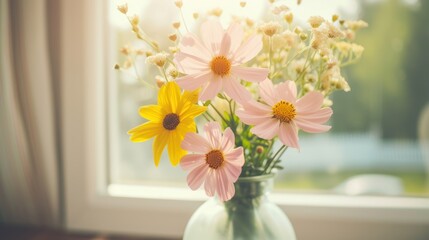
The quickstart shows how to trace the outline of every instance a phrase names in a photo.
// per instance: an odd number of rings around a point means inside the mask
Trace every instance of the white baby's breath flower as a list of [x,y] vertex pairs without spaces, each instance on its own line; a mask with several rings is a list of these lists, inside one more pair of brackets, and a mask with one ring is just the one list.
[[174,79],[178,77],[179,73],[178,71],[175,67],[171,66],[170,65],[167,69],[167,75]]
[[355,54],[357,56],[361,56],[364,50],[364,47],[360,45],[352,43],[354,44],[351,45],[351,49],[354,55]]
[[337,83],[337,89],[342,90],[346,92],[349,92],[351,89],[348,83],[344,78],[345,77],[340,77],[340,78]]
[[178,47],[170,46],[169,49],[169,51],[173,54],[177,53],[179,50],[179,48]]
[[368,27],[368,23],[366,23],[366,22],[362,20],[357,20],[359,21],[346,21],[345,24],[348,28],[354,31],[364,28]]
[[117,8],[121,13],[126,14],[128,11],[128,5],[125,3],[126,4],[118,5]]
[[290,24],[293,22],[294,16],[292,12],[289,12],[285,14],[284,17],[285,21]]
[[177,34],[173,33],[174,34],[170,34],[168,37],[172,42],[173,40],[173,42],[177,40]]
[[132,49],[127,45],[123,46],[121,49],[120,47],[120,52],[125,55],[129,55],[132,51]]
[[335,47],[345,56],[347,56],[352,47],[352,45],[350,43],[342,41],[335,43]]
[[213,8],[215,9],[211,9],[208,13],[210,15],[217,16],[215,17],[220,17],[222,15],[223,11],[221,8]]
[[133,63],[134,62],[130,59],[128,59],[123,63],[122,67],[123,69],[127,69],[131,67]]
[[341,39],[345,37],[345,34],[337,27],[333,24],[329,22],[325,22],[325,26],[327,27],[328,35],[329,38]]
[[288,12],[290,10],[289,7],[285,6],[287,5],[281,4],[283,5],[276,6],[272,9],[272,13],[276,15],[278,15],[284,12]]
[[315,83],[317,80],[317,75],[315,74],[307,74],[305,77],[305,81],[309,83]]
[[165,80],[162,76],[156,75],[155,77],[156,85],[160,88],[165,84]]
[[323,102],[323,107],[329,107],[333,105],[333,101],[331,99],[327,98],[325,98]]
[[249,27],[253,27],[254,25],[254,21],[252,19],[248,18],[246,18],[245,21],[247,26]]
[[309,92],[314,90],[314,86],[311,84],[307,83],[305,84],[304,85],[304,92]]
[[153,55],[146,58],[146,63],[151,63],[156,65],[160,67],[163,67],[166,61],[169,54],[164,52],[163,52]]
[[260,26],[261,31],[266,35],[271,37],[272,36],[278,32],[280,30],[281,26],[278,22],[274,22],[273,21],[265,23]]
[[137,15],[133,15],[131,19],[131,23],[133,26],[134,27],[138,25],[139,21],[139,17]]
[[295,61],[294,61],[292,67],[294,71],[298,74],[302,74],[300,73],[304,72],[305,68],[306,59],[299,59]]
[[182,8],[183,4],[182,0],[177,0],[174,2],[175,4],[178,8]]
[[311,43],[312,48],[319,50],[325,48],[327,44],[328,39],[328,35],[327,34],[326,29],[314,29],[312,30],[313,34],[313,37]]
[[308,23],[311,25],[312,28],[317,28],[326,20],[322,17],[320,16],[312,16],[308,19]]
[[286,41],[286,45],[290,47],[291,48],[296,46],[296,45],[299,41],[299,36],[295,33],[289,30],[287,30],[282,33],[281,32],[281,37]]
[[355,32],[349,29],[346,29],[345,32],[345,37],[350,40],[354,40],[355,38]]

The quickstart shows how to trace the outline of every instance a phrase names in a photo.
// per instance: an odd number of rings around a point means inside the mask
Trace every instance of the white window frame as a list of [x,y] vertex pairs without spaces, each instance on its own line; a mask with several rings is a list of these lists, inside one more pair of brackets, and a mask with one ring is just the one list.
[[[176,199],[168,188],[155,190],[145,186],[107,186],[107,147],[106,90],[107,76],[106,47],[107,13],[108,1],[102,0],[61,0],[62,20],[61,46],[62,98],[62,132],[65,206],[65,223],[68,230],[178,238],[182,236],[186,223],[194,211],[204,200],[204,196],[192,195],[188,198]],[[424,239],[429,236],[429,198],[356,197],[313,194],[278,194],[272,194],[272,199],[285,211],[291,220],[299,239]],[[108,187],[112,190],[113,194],[108,194]],[[177,189],[173,191],[191,191]]]

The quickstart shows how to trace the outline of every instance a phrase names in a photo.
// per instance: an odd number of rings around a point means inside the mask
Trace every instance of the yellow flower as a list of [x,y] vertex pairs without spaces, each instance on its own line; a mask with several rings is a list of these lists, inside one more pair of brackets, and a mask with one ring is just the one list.
[[185,91],[181,94],[180,89],[176,82],[168,82],[161,87],[158,94],[158,105],[143,106],[138,110],[141,116],[149,121],[134,128],[129,131],[131,141],[136,142],[142,142],[154,137],[153,149],[155,166],[159,165],[160,158],[165,147],[167,144],[169,157],[172,165],[176,166],[180,160],[186,153],[180,146],[183,139],[186,133],[196,131],[196,125],[194,121],[195,117],[206,111],[206,107],[197,105],[198,97],[198,90],[194,91]]

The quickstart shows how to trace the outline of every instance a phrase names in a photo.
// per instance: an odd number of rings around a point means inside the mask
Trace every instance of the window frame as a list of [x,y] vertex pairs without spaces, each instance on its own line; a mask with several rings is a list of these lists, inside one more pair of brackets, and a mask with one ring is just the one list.
[[[108,152],[106,80],[109,74],[106,57],[108,25],[107,16],[109,3],[102,0],[87,1],[83,0],[61,0],[61,69],[61,81],[62,130],[65,214],[65,226],[69,231],[101,232],[162,237],[180,238],[191,215],[205,199],[197,196],[181,199],[174,199],[174,195],[160,197],[144,188],[137,186],[127,186],[130,191],[125,191],[111,195],[108,190]],[[271,198],[287,213],[300,239],[344,239],[344,233],[354,237],[347,239],[380,239],[373,236],[381,236],[385,239],[422,239],[429,234],[429,198],[381,197],[362,196],[356,197],[333,195],[274,193]]]

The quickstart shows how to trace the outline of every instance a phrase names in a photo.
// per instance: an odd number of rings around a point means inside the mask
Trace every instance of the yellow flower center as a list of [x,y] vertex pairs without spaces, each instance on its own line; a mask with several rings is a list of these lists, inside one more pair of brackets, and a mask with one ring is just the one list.
[[163,122],[163,127],[168,130],[172,130],[176,129],[176,128],[180,122],[179,116],[178,115],[174,113],[170,113],[165,116]]
[[215,56],[210,63],[210,67],[213,72],[217,75],[224,76],[229,74],[230,72],[231,66],[231,62],[224,56]]
[[289,123],[296,115],[296,111],[294,105],[289,102],[284,101],[282,100],[274,105],[272,109],[273,113],[273,117],[276,118],[282,122],[286,122]]
[[206,162],[209,166],[211,168],[216,169],[220,167],[224,161],[224,157],[221,151],[217,150],[213,150],[206,154]]

